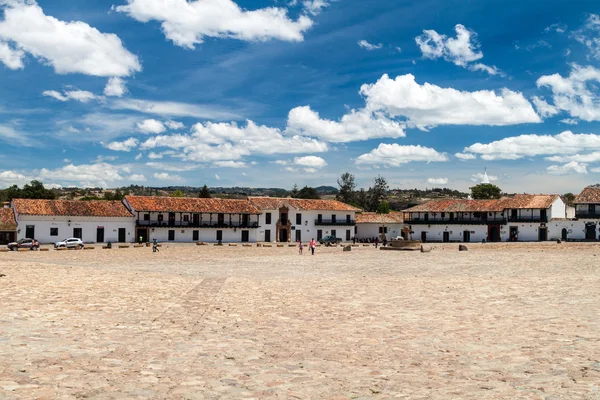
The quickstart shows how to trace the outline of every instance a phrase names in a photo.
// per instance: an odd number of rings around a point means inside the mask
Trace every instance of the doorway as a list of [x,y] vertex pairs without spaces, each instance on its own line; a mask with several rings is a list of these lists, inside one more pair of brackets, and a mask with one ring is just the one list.
[[596,240],[596,224],[587,224],[586,227],[585,239],[588,240]]
[[567,241],[568,237],[568,230],[565,228],[563,228],[561,232],[561,240],[563,241]]
[[449,232],[445,231],[444,233],[443,231],[443,241],[444,243],[448,243],[450,241]]
[[14,232],[0,232],[0,245],[5,245],[14,241],[16,241],[16,233]]
[[[145,228],[138,228],[137,231],[136,239],[141,243],[146,243],[149,241],[148,238],[148,230]],[[140,239],[141,237],[141,241]]]
[[26,228],[26,238],[33,239],[35,238],[35,226],[31,225],[27,225]]
[[509,233],[510,241],[517,241],[518,239],[518,227],[514,226],[511,226],[509,229]]
[[464,231],[463,234],[463,242],[467,242],[466,243],[470,242],[471,238],[470,237],[470,233],[471,235],[470,231]]
[[546,227],[540,227],[539,230],[539,241],[547,241],[548,239],[548,231]]
[[194,230],[192,236],[193,236],[192,240],[194,241],[198,241],[199,239],[199,232],[198,230]]
[[73,228],[73,237],[75,238],[82,239],[82,228]]
[[498,225],[490,225],[488,229],[488,241],[491,242],[496,242],[500,241],[500,229]]
[[296,229],[295,234],[295,240],[296,242],[300,242],[302,240],[301,237],[301,231],[300,229]]
[[271,242],[271,230],[265,230],[265,236],[264,241],[267,242]]
[[241,241],[244,242],[249,242],[249,231],[247,230],[243,230],[241,233]]
[[104,241],[104,228],[102,227],[97,227],[96,243],[103,243]]
[[288,233],[287,229],[280,229],[279,236],[279,241],[283,243],[284,243],[288,241]]
[[126,241],[126,228],[119,228],[118,233],[118,242],[123,243],[127,242]]
[[168,241],[175,241],[175,230],[169,230],[168,233]]
[[423,231],[421,233],[421,242],[426,243],[427,239],[427,232]]

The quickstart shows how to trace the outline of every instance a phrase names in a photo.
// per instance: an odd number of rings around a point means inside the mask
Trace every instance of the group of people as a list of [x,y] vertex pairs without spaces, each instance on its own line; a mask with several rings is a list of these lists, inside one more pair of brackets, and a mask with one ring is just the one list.
[[[312,238],[308,245],[312,255],[314,255],[316,246],[316,242],[314,238]],[[299,255],[302,255],[303,253],[304,244],[303,243],[300,239],[298,242],[298,247]]]
[[384,238],[381,242],[380,241],[379,237],[367,238],[363,238],[359,239],[355,237],[353,237],[352,242],[353,240],[353,244],[360,243],[373,243],[377,249],[380,243],[385,247],[386,247],[388,242],[386,237],[384,235]]

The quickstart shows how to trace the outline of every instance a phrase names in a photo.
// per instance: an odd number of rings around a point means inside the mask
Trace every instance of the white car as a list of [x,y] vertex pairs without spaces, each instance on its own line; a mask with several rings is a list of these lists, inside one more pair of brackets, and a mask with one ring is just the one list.
[[77,238],[69,238],[59,242],[54,243],[54,247],[57,248],[63,247],[70,248],[76,248],[83,249],[84,247],[84,243],[81,239]]

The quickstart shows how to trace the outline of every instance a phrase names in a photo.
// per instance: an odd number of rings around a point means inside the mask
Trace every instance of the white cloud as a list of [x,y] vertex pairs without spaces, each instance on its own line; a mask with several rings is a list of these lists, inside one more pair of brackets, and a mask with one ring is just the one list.
[[34,179],[32,176],[27,176],[17,172],[8,170],[9,171],[0,171],[0,187],[5,188],[13,185],[17,185],[21,186],[29,182]]
[[175,163],[177,164],[158,162],[147,162],[146,165],[152,168],[172,172],[181,172],[194,170],[198,168],[198,166],[193,164],[183,163]]
[[4,63],[9,69],[15,70],[24,68],[23,59],[25,57],[25,53],[21,50],[12,48],[8,43],[0,42],[0,62]]
[[49,180],[63,182],[75,182],[77,186],[90,187],[106,187],[116,182],[120,182],[127,179],[125,167],[117,166],[105,163],[88,164],[76,165],[70,164],[54,170],[46,169],[39,170],[39,178],[44,181]]
[[212,166],[214,167],[225,168],[247,168],[247,164],[244,162],[237,161],[233,161],[229,160],[230,161],[217,161],[213,162]]
[[294,164],[301,166],[315,169],[319,169],[324,167],[328,165],[327,163],[323,158],[315,156],[306,156],[302,157],[294,157]]
[[206,119],[214,119],[218,120],[227,119],[236,119],[240,116],[236,114],[210,105],[201,105],[177,102],[161,101],[150,101],[134,99],[116,99],[108,104],[108,108],[119,110],[129,110],[149,114],[176,117],[192,117]]
[[477,158],[476,155],[468,153],[455,153],[455,157],[463,161],[476,159]]
[[284,165],[282,166],[288,165],[288,161],[282,160],[277,160],[272,163],[274,163],[280,165]]
[[590,14],[587,19],[585,25],[580,29],[572,33],[571,37],[588,48],[591,58],[600,59],[600,15],[594,14]]
[[219,181],[221,179],[219,175],[217,174],[215,174],[215,179]]
[[532,106],[521,93],[512,91],[506,88],[501,89],[499,93],[492,91],[484,90],[473,92],[461,91],[451,88],[444,88],[428,83],[419,86],[412,74],[399,76],[393,81],[386,73],[374,84],[366,84],[362,86],[360,92],[366,97],[367,109],[384,111],[394,117],[402,116],[407,118],[410,125],[422,128],[426,128],[438,125],[484,125],[499,126],[526,123],[538,123],[542,120],[535,112]]
[[312,138],[298,135],[283,135],[279,129],[265,126],[260,126],[248,120],[245,126],[239,126],[235,123],[198,123],[193,126],[191,134],[179,134],[155,136],[145,141],[142,145],[142,149],[151,149],[164,147],[179,151],[179,157],[189,161],[203,162],[226,161],[238,160],[243,157],[253,154],[290,154],[323,152],[328,150],[327,144]]
[[127,178],[128,180],[133,181],[140,182],[144,182],[147,180],[145,176],[142,174],[133,174]]
[[576,119],[571,118],[567,118],[559,121],[559,122],[570,125],[578,125],[579,121]]
[[107,84],[104,89],[104,94],[107,96],[122,97],[127,91],[126,85],[124,80],[118,77],[113,77],[108,80]]
[[398,166],[415,161],[424,162],[441,162],[448,161],[448,156],[444,153],[440,153],[433,149],[421,146],[403,146],[396,144],[382,144],[375,149],[368,153],[362,155],[357,158],[356,164],[370,164],[379,165]]
[[166,173],[168,172],[163,172],[161,173],[156,173],[153,175],[155,179],[161,180],[178,181],[182,180],[182,178],[181,177],[177,175],[173,175]]
[[575,134],[570,131],[566,131],[556,135],[522,135],[513,137],[509,137],[487,144],[477,143],[465,148],[464,151],[467,153],[479,154],[483,160],[514,160],[526,157],[531,157],[543,155],[564,155],[575,154],[582,151],[588,150],[600,150],[600,135],[592,134]]
[[573,161],[563,165],[552,165],[547,168],[547,173],[555,175],[564,175],[572,173],[583,174],[588,174],[587,168],[587,164],[580,163]]
[[561,112],[557,108],[552,105],[548,104],[544,99],[537,96],[533,96],[532,101],[537,111],[543,118],[551,117]]
[[136,139],[134,138],[130,138],[126,140],[121,142],[114,141],[104,145],[107,148],[114,151],[120,151],[129,152],[135,148],[136,148],[139,143],[140,142]]
[[562,163],[566,163],[574,161],[582,163],[587,163],[600,162],[600,151],[590,153],[586,154],[560,155],[548,157],[544,158],[548,161]]
[[164,123],[169,129],[176,130],[182,129],[186,126],[181,122],[169,120]]
[[31,140],[30,135],[24,132],[19,131],[13,126],[4,124],[0,124],[0,140],[14,144],[19,144],[20,146],[31,147],[38,144],[37,142]]
[[427,183],[434,185],[445,185],[449,182],[448,178],[428,178],[427,181]]
[[[476,182],[481,182],[483,179],[485,175],[484,173],[476,173],[471,176],[471,181]],[[490,182],[497,181],[498,179],[498,177],[497,176],[489,175],[487,177]]]
[[600,70],[592,66],[582,67],[576,64],[572,64],[570,73],[568,77],[564,78],[558,74],[548,75],[540,77],[537,81],[537,87],[547,87],[551,89],[553,97],[554,107],[558,110],[566,111],[572,117],[581,119],[585,121],[600,121],[600,97],[596,86],[600,79]]
[[16,49],[12,49],[2,46],[4,54],[0,58],[10,68],[22,68],[22,60],[26,52],[46,64],[51,65],[58,74],[79,73],[96,76],[128,76],[142,69],[136,56],[126,50],[118,36],[101,32],[85,23],[80,21],[65,22],[44,14],[40,6],[33,0],[1,0],[0,5],[4,10],[4,18],[0,23],[0,43],[13,43]]
[[152,160],[161,159],[163,158],[163,154],[161,153],[157,153],[151,152],[148,154],[148,158]]
[[135,160],[138,161],[143,157],[142,153],[140,153],[136,155]]
[[165,132],[166,128],[163,123],[157,120],[153,119],[147,119],[137,124],[137,127],[140,132],[150,134],[159,134]]
[[324,8],[329,6],[329,3],[325,0],[304,0],[303,5],[304,9],[313,15],[318,15],[322,10]]
[[290,111],[288,116],[287,131],[291,133],[296,133],[313,137],[325,140],[329,142],[347,142],[380,138],[397,138],[405,136],[404,128],[404,124],[390,119],[380,112],[371,112],[365,109],[353,110],[346,114],[338,122],[320,118],[319,114],[311,109],[309,106],[295,107]]
[[494,66],[489,66],[479,63],[472,65],[471,63],[483,58],[483,54],[480,50],[480,46],[476,39],[477,34],[460,24],[455,25],[456,38],[449,38],[445,35],[440,34],[433,30],[424,30],[422,35],[416,37],[415,40],[421,51],[424,58],[432,59],[443,58],[447,61],[459,66],[475,71],[483,71],[492,75],[503,74],[500,70]]
[[[122,12],[139,21],[145,23],[155,20],[160,22],[165,36],[179,46],[192,49],[198,44],[203,43],[205,37],[226,38],[232,38],[247,41],[264,41],[272,39],[288,41],[302,41],[304,32],[312,26],[313,21],[305,15],[300,16],[296,22],[287,17],[287,9],[271,7],[254,10],[244,10],[231,0],[213,0],[209,1],[191,0],[171,0],[167,2],[163,0],[127,0],[127,5],[115,7],[117,12]],[[316,10],[321,2],[310,1],[316,5],[311,9]]]
[[565,33],[567,28],[566,24],[554,23],[544,29],[544,33],[554,32],[559,33]]
[[383,45],[382,43],[375,44],[372,44],[365,40],[360,40],[358,43],[359,46],[369,51],[380,49],[384,46]]
[[86,103],[92,100],[102,99],[91,92],[80,90],[73,90],[65,91],[61,94],[60,92],[53,90],[47,90],[42,93],[42,95],[53,98],[60,101],[65,102],[71,100],[80,101],[78,102]]

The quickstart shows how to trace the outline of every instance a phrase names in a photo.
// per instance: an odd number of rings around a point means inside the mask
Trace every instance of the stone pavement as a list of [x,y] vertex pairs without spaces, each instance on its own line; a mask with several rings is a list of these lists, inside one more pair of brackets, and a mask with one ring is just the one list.
[[170,245],[153,255],[150,249],[0,253],[0,308],[0,398],[5,399],[167,399],[263,399],[276,398],[319,399],[600,399],[600,265],[600,247],[593,245],[487,245],[469,245],[469,253],[458,252],[458,245],[435,245],[432,253],[388,252],[363,247],[348,253],[340,249],[318,249],[317,256],[298,256],[295,248],[223,248]]

